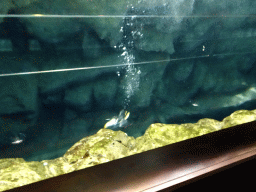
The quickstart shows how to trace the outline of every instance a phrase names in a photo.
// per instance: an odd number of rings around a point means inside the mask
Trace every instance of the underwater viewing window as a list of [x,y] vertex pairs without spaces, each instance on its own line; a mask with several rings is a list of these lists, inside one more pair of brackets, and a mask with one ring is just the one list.
[[[256,1],[250,0],[203,0],[132,0],[128,1],[86,0],[1,0],[0,5],[0,130],[0,191],[16,188],[32,191],[32,186],[38,190],[52,191],[50,181],[65,180],[66,192],[77,184],[77,190],[97,191],[101,189],[116,191],[154,191],[166,188],[235,163],[254,158],[256,108]],[[84,184],[66,181],[73,175],[74,180],[80,174],[90,182]],[[212,167],[211,171],[201,171],[208,167]],[[44,181],[48,188],[40,188]],[[174,181],[174,178],[186,178]],[[195,168],[185,167],[189,164]],[[193,172],[193,176],[187,176]]]

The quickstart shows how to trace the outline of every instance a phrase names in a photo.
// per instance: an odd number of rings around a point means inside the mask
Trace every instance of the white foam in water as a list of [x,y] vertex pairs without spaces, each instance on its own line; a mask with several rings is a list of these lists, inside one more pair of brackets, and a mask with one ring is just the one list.
[[128,106],[130,101],[130,97],[138,90],[140,82],[140,75],[141,73],[140,69],[135,68],[133,64],[134,63],[130,63],[126,68],[125,81],[124,87],[126,96],[125,106]]
[[[138,90],[140,82],[140,76],[141,72],[138,66],[137,69],[134,65],[135,57],[133,53],[134,45],[133,47],[134,42],[133,40],[135,39],[137,34],[141,34],[140,35],[141,38],[143,36],[141,32],[136,30],[137,31],[131,31],[131,39],[124,43],[126,44],[130,47],[128,48],[126,48],[126,46],[122,44],[120,45],[123,46],[123,53],[120,55],[124,57],[124,61],[126,73],[125,74],[123,88],[125,91],[125,96],[126,98],[124,102],[124,109],[129,106],[130,99],[133,94]],[[128,26],[132,26],[133,24],[132,20],[131,22],[127,21],[129,22],[125,23]],[[123,27],[122,27],[120,31],[120,32],[124,32]],[[126,37],[127,34],[122,34]],[[133,20],[133,19],[134,18],[130,19]]]
[[139,73],[136,72],[138,71],[134,66],[134,59],[135,59],[134,55],[127,50],[126,47],[123,48],[124,52],[120,55],[123,56],[124,56],[124,64],[126,64],[124,68],[125,68],[126,73],[125,74],[123,87],[122,87],[125,91],[126,100],[124,104],[126,106],[130,105],[129,104],[129,100],[130,98],[138,88],[139,86],[139,79],[140,81]]

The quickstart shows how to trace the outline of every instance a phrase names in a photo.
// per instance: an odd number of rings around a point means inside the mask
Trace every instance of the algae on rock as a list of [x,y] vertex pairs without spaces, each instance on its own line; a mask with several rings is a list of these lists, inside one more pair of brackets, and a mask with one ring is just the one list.
[[71,147],[62,157],[50,160],[26,162],[23,158],[16,158],[0,159],[0,191],[6,190],[60,175],[110,161],[159,147],[209,133],[243,123],[254,121],[256,118],[256,110],[249,111],[247,110],[240,110],[235,112],[228,117],[224,118],[222,122],[215,120],[206,118],[200,120],[196,123],[179,124],[163,124],[159,123],[153,124],[148,128],[143,136],[136,138],[128,136],[127,134],[121,131],[114,131],[110,129],[101,129],[94,135],[83,138]]

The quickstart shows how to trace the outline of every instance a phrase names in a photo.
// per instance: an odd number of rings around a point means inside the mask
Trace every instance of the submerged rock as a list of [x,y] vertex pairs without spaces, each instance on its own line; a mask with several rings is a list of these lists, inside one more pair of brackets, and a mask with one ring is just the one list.
[[247,110],[239,110],[227,117],[221,122],[216,120],[207,118],[199,120],[197,123],[177,124],[163,124],[157,123],[151,125],[143,136],[136,138],[128,136],[127,134],[121,131],[114,131],[110,129],[101,129],[94,135],[82,139],[72,146],[62,157],[51,160],[26,162],[23,158],[16,158],[0,159],[0,168],[1,172],[0,179],[1,180],[0,187],[1,191],[17,187],[63,174],[95,165],[103,163],[152,149],[166,145],[202,135],[235,125],[256,120],[256,110],[249,111]]

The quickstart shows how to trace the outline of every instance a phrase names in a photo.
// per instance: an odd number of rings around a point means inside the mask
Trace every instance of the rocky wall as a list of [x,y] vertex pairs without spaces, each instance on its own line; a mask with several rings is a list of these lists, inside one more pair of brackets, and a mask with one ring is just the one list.
[[28,162],[21,158],[14,158],[0,159],[0,165],[1,173],[0,177],[1,181],[0,186],[0,190],[6,190],[14,188],[49,178],[79,170],[89,167],[108,162],[113,160],[122,158],[149,150],[199,136],[216,131],[240,124],[255,121],[256,117],[255,111],[240,110],[235,112],[221,121],[206,118],[200,120],[194,124],[189,123],[180,125],[174,124],[153,124],[148,128],[143,136],[136,138],[128,136],[127,134],[121,131],[115,131],[108,129],[101,129],[94,135],[82,139],[76,143],[69,149],[65,153],[62,157],[50,160],[36,161]]

